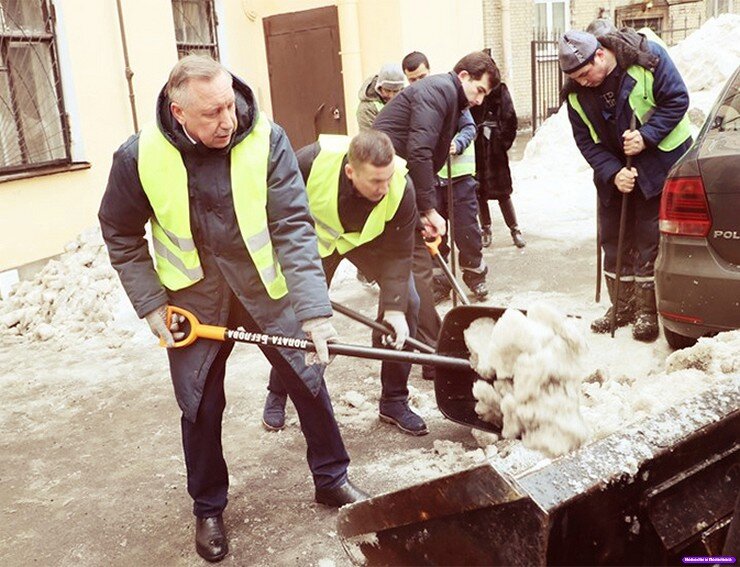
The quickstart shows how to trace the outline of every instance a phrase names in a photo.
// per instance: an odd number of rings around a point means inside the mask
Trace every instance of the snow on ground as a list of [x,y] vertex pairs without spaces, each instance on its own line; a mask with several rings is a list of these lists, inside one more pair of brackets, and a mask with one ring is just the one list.
[[[633,423],[656,422],[672,407],[706,393],[709,388],[721,387],[736,397],[740,382],[740,330],[701,340],[695,347],[672,354],[663,339],[648,345],[632,341],[628,328],[618,331],[616,337],[590,335],[587,323],[606,308],[593,302],[593,276],[582,271],[594,254],[595,196],[590,170],[575,146],[564,109],[543,124],[527,147],[523,160],[513,163],[515,207],[529,244],[524,250],[494,245],[486,254],[491,270],[491,292],[487,305],[527,308],[536,301],[547,301],[562,311],[580,317],[574,320],[587,338],[580,408],[595,443]],[[22,417],[29,430],[43,430],[43,424],[32,422],[48,406],[48,415],[62,430],[64,416],[78,413],[76,399],[85,400],[85,386],[102,405],[108,396],[105,380],[124,375],[152,389],[165,371],[164,359],[146,325],[135,316],[110,265],[97,228],[83,233],[59,259],[51,262],[33,279],[14,285],[15,291],[0,303],[0,379],[22,409],[0,408],[0,424]],[[433,426],[426,446],[400,446],[394,451],[374,450],[372,439],[399,434],[377,423],[378,388],[377,363],[358,361],[350,365],[337,362],[328,371],[338,421],[354,444],[364,440],[367,453],[353,462],[353,476],[383,486],[399,488],[485,462],[512,474],[522,474],[551,462],[542,453],[525,448],[521,442],[476,431],[467,439],[437,437],[438,430],[453,431],[438,411],[430,383],[411,382],[411,403]],[[711,21],[672,51],[688,84],[692,86],[692,105],[707,111],[728,73],[740,62],[740,16],[724,16]],[[296,443],[298,424],[291,407],[286,431],[272,435],[259,432],[257,409],[248,417],[235,413],[239,397],[227,406],[228,423],[253,427],[261,453],[267,447],[287,448]],[[374,316],[376,292],[356,282],[353,269],[344,263],[332,286],[332,297],[353,307],[362,302],[364,314]],[[256,374],[267,375],[267,365],[256,349],[236,352],[233,358]],[[252,469],[244,466],[233,473],[234,487],[243,491]],[[347,342],[368,343],[370,333],[346,330]],[[181,476],[182,464],[175,445],[173,465]],[[34,399],[21,399],[20,386],[28,388]],[[440,307],[443,313],[450,309],[449,301]],[[498,210],[493,211],[495,222],[500,222]]]

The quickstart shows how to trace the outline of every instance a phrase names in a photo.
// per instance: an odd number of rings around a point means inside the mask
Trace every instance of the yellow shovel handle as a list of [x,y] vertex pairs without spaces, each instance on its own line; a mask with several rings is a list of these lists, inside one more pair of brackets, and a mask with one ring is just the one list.
[[438,256],[439,252],[439,246],[442,240],[440,236],[436,236],[433,240],[426,240],[425,238],[425,243],[432,257]]
[[167,319],[166,323],[169,328],[173,314],[179,314],[184,316],[190,325],[190,331],[186,337],[179,341],[175,341],[174,348],[186,347],[190,345],[200,338],[223,341],[225,340],[225,334],[227,329],[224,327],[201,324],[193,313],[179,307],[168,305],[167,310]]

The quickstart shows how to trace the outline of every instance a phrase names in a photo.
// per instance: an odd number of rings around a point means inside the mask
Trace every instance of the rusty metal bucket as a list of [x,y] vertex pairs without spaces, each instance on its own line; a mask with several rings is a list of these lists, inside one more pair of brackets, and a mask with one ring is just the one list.
[[736,442],[740,424],[740,394],[735,384],[726,384],[557,459],[513,476],[486,463],[467,470],[344,507],[339,511],[337,531],[349,556],[355,564],[378,565],[647,565],[680,563],[683,555],[720,555],[740,485],[740,445]]

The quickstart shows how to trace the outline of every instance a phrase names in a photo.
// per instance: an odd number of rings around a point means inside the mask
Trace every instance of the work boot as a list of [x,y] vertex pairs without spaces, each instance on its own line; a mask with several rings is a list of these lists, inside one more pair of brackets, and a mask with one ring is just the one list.
[[482,247],[487,248],[491,246],[492,240],[492,234],[490,225],[483,225],[481,233],[482,239]]
[[484,264],[482,270],[465,268],[462,269],[462,278],[465,283],[473,293],[475,297],[478,301],[484,301],[487,297],[489,292],[486,281],[486,276],[488,272],[488,267]]
[[363,272],[358,269],[356,277],[359,282],[368,287],[372,287],[376,282],[375,281],[368,278]]
[[196,551],[201,557],[210,562],[217,562],[222,560],[228,553],[228,543],[221,514],[217,516],[204,518],[196,517],[196,531],[195,535]]
[[452,291],[452,287],[444,275],[440,274],[435,274],[433,278],[433,291],[434,303],[436,305],[450,298],[450,292]]
[[262,421],[263,427],[269,431],[278,431],[283,429],[285,425],[285,409],[287,396],[281,396],[269,391],[265,404],[263,412]]
[[428,430],[424,420],[410,409],[407,400],[397,401],[385,401],[381,400],[379,410],[379,417],[381,421],[393,424],[406,433],[415,436],[427,435]]
[[526,246],[526,242],[523,238],[521,232],[518,228],[512,228],[511,231],[512,240],[516,247],[520,248],[524,248]]
[[[634,281],[620,281],[619,300],[619,307],[617,311],[616,322],[616,327],[622,327],[634,322],[635,318],[635,286]],[[611,328],[611,322],[614,300],[616,279],[606,276],[605,278],[608,294],[612,304],[603,316],[596,319],[590,325],[591,331],[595,333],[609,333]]]
[[429,365],[422,365],[422,379],[430,381],[434,381],[436,376],[436,367]]
[[632,331],[633,339],[644,342],[651,342],[657,339],[659,332],[658,320],[656,304],[655,290],[653,286],[644,287],[638,285],[635,287],[636,313],[635,320]]

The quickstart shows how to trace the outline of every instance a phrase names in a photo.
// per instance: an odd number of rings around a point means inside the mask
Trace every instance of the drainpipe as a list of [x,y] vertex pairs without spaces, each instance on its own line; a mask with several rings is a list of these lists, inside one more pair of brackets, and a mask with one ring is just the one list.
[[121,0],[117,0],[117,7],[119,23],[125,66],[125,75],[127,80],[130,103],[134,129],[134,133],[139,131],[136,107],[132,78],[133,76],[133,72],[130,67],[123,16],[121,4]]
[[345,107],[347,115],[345,117],[348,133],[357,132],[357,126],[354,118],[358,102],[357,96],[355,94],[359,89],[363,81],[361,58],[359,17],[358,16],[358,0],[339,0],[337,3],[338,13],[343,82],[345,94]]
[[502,10],[501,19],[502,44],[503,62],[504,70],[502,80],[509,85],[512,81],[512,46],[511,23],[511,19],[510,0],[502,0],[501,5]]

